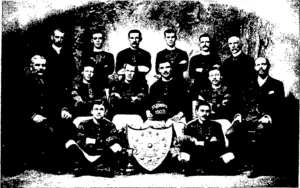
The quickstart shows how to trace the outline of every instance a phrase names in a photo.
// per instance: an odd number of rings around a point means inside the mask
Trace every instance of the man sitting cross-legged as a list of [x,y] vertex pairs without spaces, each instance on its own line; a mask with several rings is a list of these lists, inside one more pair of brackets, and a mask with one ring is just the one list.
[[198,118],[189,122],[184,129],[184,137],[178,140],[178,145],[180,149],[180,153],[178,156],[179,161],[187,162],[183,167],[184,169],[185,175],[190,175],[208,173],[218,173],[219,168],[221,168],[224,163],[220,156],[224,153],[225,145],[224,138],[220,124],[209,119],[210,111],[211,111],[210,106],[207,102],[199,101],[196,107]]
[[105,100],[100,100],[93,103],[91,113],[93,117],[92,119],[81,122],[78,128],[78,132],[74,139],[68,141],[65,146],[66,146],[68,154],[72,158],[75,176],[91,173],[97,175],[110,177],[114,176],[114,172],[118,167],[121,152],[122,148],[120,144],[121,142],[118,135],[118,131],[116,130],[115,125],[104,117],[106,110]]

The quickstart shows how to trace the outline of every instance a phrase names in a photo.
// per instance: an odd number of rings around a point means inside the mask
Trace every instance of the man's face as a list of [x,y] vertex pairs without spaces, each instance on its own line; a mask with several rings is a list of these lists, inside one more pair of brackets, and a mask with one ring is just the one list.
[[135,73],[135,66],[134,66],[127,64],[125,68],[125,80],[129,82],[131,81]]
[[228,42],[229,48],[232,54],[236,54],[236,53],[240,52],[241,48],[241,43],[239,38],[234,36],[232,38],[231,36],[228,40]]
[[90,82],[90,81],[92,78],[94,74],[94,67],[88,66],[86,66],[82,72],[83,78],[85,81]]
[[209,37],[201,37],[200,40],[200,50],[205,52],[209,52],[210,50],[210,41]]
[[54,33],[55,34],[51,36],[52,41],[55,46],[60,47],[61,47],[63,43],[64,37],[65,34],[58,30],[55,30]]
[[170,47],[174,47],[175,46],[176,38],[176,34],[174,33],[165,33],[165,38],[166,44]]
[[222,77],[219,70],[212,70],[210,71],[209,72],[209,77],[208,77],[212,85],[218,86],[220,83]]
[[198,110],[197,113],[199,120],[201,120],[203,122],[207,121],[210,114],[210,107],[206,105],[200,105]]
[[160,63],[159,66],[159,72],[161,75],[163,77],[167,79],[170,78],[171,74],[171,66],[169,62],[164,62],[166,63]]
[[98,120],[102,118],[103,116],[104,118],[105,112],[106,111],[104,106],[102,104],[100,105],[98,104],[94,104],[91,113],[92,114],[94,119]]
[[94,47],[98,49],[102,48],[103,42],[104,41],[103,38],[103,34],[101,33],[96,33],[92,35],[92,39],[91,42],[93,43]]
[[46,69],[46,60],[44,59],[39,59],[35,60],[32,64],[32,68],[34,72],[40,76],[43,76]]
[[139,44],[141,40],[139,33],[130,33],[129,38],[130,45],[132,48],[137,49],[139,46]]
[[268,74],[269,68],[265,58],[258,58],[255,62],[255,69],[258,74],[258,75],[263,76],[267,76]]

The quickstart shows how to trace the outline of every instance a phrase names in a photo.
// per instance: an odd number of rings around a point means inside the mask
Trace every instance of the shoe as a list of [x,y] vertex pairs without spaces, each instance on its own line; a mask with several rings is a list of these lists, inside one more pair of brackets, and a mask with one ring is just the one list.
[[184,169],[183,172],[184,176],[192,176],[201,175],[205,174],[203,170],[204,169],[191,169],[193,170],[189,169]]
[[94,175],[98,176],[107,177],[114,177],[115,173],[114,175],[114,170],[112,168],[108,167],[101,167],[103,166],[99,167],[98,166],[95,168]]
[[75,167],[73,171],[74,177],[79,177],[86,174],[84,170],[82,168],[78,167],[76,169]]
[[262,175],[260,171],[256,170],[254,170],[254,169],[250,171],[247,175],[248,178],[256,178]]

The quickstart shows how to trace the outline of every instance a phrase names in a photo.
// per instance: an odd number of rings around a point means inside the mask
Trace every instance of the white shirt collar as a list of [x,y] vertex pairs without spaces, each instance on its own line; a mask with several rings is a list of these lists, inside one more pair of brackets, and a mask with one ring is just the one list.
[[258,76],[257,80],[260,87],[265,83],[269,76],[268,76],[265,78],[264,79],[259,76]]
[[93,52],[102,52],[103,50],[102,49],[98,49],[94,47],[93,50]]
[[238,53],[232,54],[233,57],[236,57],[240,55],[242,51],[241,49]]
[[175,46],[173,47],[167,46],[166,49],[170,51],[175,50],[176,47]]
[[210,55],[210,52],[200,51],[200,54],[204,56]]
[[56,45],[52,44],[52,47],[59,55],[62,47],[57,47]]

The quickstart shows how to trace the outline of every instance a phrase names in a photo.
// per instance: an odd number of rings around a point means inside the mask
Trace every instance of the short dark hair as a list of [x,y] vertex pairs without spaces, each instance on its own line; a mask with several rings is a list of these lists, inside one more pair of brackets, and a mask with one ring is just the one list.
[[55,34],[53,33],[57,30],[61,32],[62,33],[66,33],[66,29],[60,26],[56,26],[58,27],[53,27],[52,34],[53,35]]
[[99,33],[102,34],[103,39],[106,39],[106,34],[104,30],[97,28],[95,29],[91,29],[90,31],[90,35],[91,37],[95,34]]
[[96,99],[92,101],[91,106],[91,111],[93,109],[94,105],[103,105],[105,108],[106,110],[108,107],[108,101],[104,98],[100,99]]
[[211,110],[211,107],[209,103],[207,101],[203,100],[198,100],[196,105],[195,108],[197,110],[198,110],[200,106],[208,106]]
[[210,41],[211,42],[212,42],[212,38],[210,37],[211,36],[206,33],[203,34],[199,36],[199,40],[200,42],[201,38],[206,37],[208,37]]
[[173,29],[168,29],[164,31],[164,35],[165,37],[167,33],[175,33],[175,36],[177,40],[177,35],[175,30]]
[[131,33],[138,33],[141,39],[142,39],[142,34],[139,30],[135,29],[131,30],[128,32],[128,38],[129,38]]
[[83,71],[84,69],[84,67],[90,66],[91,67],[95,67],[95,63],[93,59],[87,59],[81,63],[80,70]]

